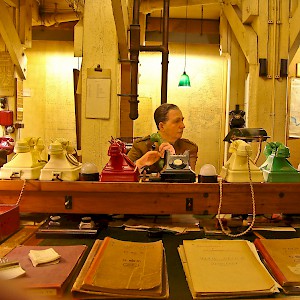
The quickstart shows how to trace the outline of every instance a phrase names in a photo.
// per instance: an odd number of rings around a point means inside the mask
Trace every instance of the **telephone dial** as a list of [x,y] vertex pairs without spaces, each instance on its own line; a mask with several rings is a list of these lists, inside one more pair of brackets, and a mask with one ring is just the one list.
[[189,163],[189,151],[187,150],[181,155],[177,154],[173,155],[167,150],[165,153],[165,158],[166,164],[164,168],[161,172],[161,181],[168,182],[195,182],[196,178],[196,175],[194,171],[190,168]]

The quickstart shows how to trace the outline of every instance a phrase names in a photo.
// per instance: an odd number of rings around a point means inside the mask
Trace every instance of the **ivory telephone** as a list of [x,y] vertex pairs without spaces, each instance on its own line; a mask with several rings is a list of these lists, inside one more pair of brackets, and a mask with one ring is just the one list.
[[48,161],[41,171],[39,179],[42,180],[48,180],[71,181],[75,181],[79,179],[79,175],[81,168],[81,163],[77,161],[77,159],[72,154],[74,149],[68,140],[61,138],[51,143],[48,148],[49,153],[50,157],[49,161]]
[[220,187],[220,201],[217,215],[218,221],[223,233],[231,237],[238,237],[243,235],[250,231],[253,228],[255,220],[255,199],[254,195],[253,182],[263,182],[264,180],[262,171],[256,166],[251,158],[252,150],[250,144],[249,144],[242,140],[234,140],[230,145],[229,151],[231,155],[227,162],[223,166],[221,171],[220,176],[224,181],[231,182],[249,182],[250,186],[251,199],[252,203],[252,212],[253,218],[251,223],[247,229],[240,233],[233,234],[226,232],[221,219],[222,195],[223,188],[222,187],[222,180],[219,181]]
[[38,179],[40,175],[41,170],[47,162],[41,159],[41,154],[44,149],[44,143],[42,139],[33,137],[27,137],[29,138],[22,139],[15,142],[14,150],[15,154],[10,161],[3,165],[0,171],[0,179],[10,179],[14,178],[27,179]]
[[227,162],[226,162],[222,168],[220,175],[225,181],[230,182],[249,182],[249,172],[253,183],[254,182],[263,182],[264,180],[262,171],[256,166],[251,158],[252,150],[250,144],[249,144],[242,140],[234,140],[230,145],[229,152],[231,155]]

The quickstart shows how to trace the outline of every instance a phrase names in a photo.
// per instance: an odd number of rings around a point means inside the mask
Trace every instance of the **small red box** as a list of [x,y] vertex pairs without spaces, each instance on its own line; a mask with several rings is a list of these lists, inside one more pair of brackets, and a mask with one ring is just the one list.
[[6,238],[18,230],[19,230],[20,226],[19,206],[17,205],[0,205],[0,241],[4,240]]
[[5,126],[9,126],[13,125],[13,111],[9,110],[0,110],[0,125]]

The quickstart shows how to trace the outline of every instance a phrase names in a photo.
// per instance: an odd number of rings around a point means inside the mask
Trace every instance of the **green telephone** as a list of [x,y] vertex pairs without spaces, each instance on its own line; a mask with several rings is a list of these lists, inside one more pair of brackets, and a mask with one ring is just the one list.
[[269,142],[265,148],[264,153],[267,158],[266,160],[260,167],[263,173],[264,179],[267,182],[300,182],[300,175],[299,171],[294,168],[287,159],[290,155],[289,148],[283,144],[279,142]]

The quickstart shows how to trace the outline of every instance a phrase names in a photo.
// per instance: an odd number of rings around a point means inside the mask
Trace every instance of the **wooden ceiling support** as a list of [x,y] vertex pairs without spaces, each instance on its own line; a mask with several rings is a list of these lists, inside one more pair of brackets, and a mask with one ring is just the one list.
[[5,44],[11,57],[13,63],[15,64],[17,73],[21,79],[26,79],[27,63],[27,58],[24,52],[23,46],[22,45],[20,39],[10,15],[7,5],[4,0],[0,0],[0,9],[1,13],[0,24],[0,33]]

